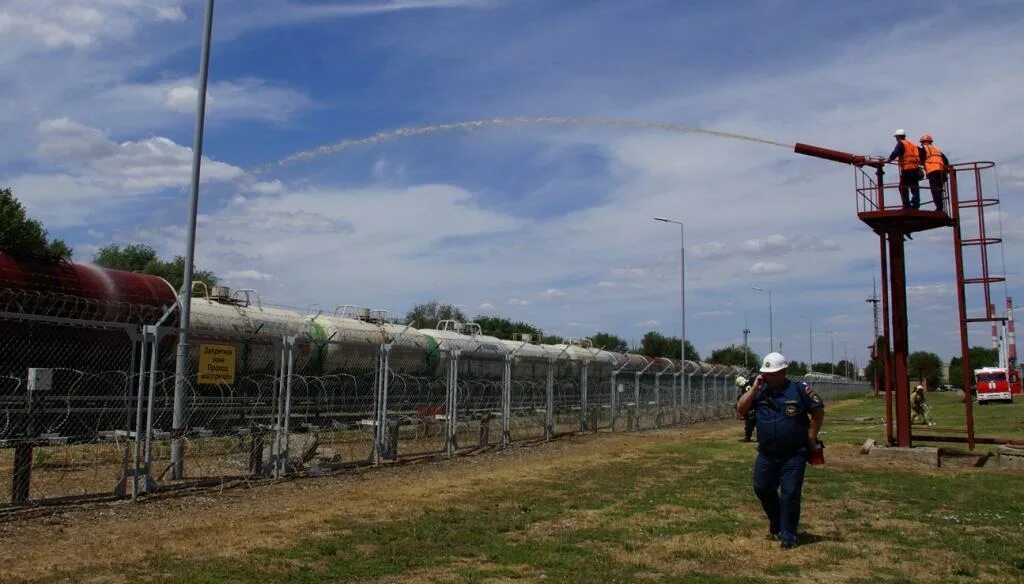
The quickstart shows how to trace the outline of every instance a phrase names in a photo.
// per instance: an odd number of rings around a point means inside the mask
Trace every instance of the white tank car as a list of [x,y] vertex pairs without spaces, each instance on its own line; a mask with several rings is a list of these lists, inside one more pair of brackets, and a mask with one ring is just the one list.
[[[236,345],[236,372],[272,372],[280,363],[280,348],[274,346],[274,340],[287,336],[299,336],[305,332],[305,320],[298,314],[292,311],[262,306],[258,294],[253,290],[238,290],[233,293],[226,287],[215,287],[203,297],[192,297],[191,302],[191,326],[196,352],[200,343]],[[295,367],[302,365],[300,357]]]
[[411,327],[388,322],[384,311],[342,306],[335,310],[335,315],[314,314],[306,317],[306,333],[310,339],[311,351],[309,366],[311,374],[362,371],[372,371],[376,366],[382,344],[391,343],[389,366],[392,371],[399,374],[419,375],[430,374],[437,367],[438,353],[436,346],[430,338]]
[[419,332],[431,338],[436,344],[440,354],[440,358],[438,374],[442,374],[448,363],[452,352],[459,350],[460,375],[483,379],[500,379],[503,373],[505,356],[509,351],[502,341],[496,337],[482,334],[479,326],[475,323],[463,323],[452,320],[443,320],[433,329],[419,329]]

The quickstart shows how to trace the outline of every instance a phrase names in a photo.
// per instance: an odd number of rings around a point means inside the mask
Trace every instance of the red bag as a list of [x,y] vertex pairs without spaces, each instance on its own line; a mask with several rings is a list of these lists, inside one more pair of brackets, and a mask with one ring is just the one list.
[[824,444],[822,441],[818,440],[812,453],[810,454],[808,462],[812,465],[821,465],[825,464],[824,451]]

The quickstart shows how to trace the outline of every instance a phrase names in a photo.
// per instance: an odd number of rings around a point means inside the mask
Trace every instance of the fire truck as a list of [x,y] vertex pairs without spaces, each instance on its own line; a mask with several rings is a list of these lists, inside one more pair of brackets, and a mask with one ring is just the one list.
[[974,379],[977,392],[977,400],[979,405],[984,405],[992,401],[1001,401],[1012,403],[1014,393],[1021,393],[1021,380],[1017,371],[1013,369],[1008,370],[1003,367],[986,367],[974,370]]

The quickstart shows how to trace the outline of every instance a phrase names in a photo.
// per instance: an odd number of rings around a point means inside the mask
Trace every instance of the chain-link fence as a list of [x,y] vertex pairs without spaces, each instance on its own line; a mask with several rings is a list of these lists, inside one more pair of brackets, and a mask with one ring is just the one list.
[[[734,417],[736,368],[610,353],[571,346],[519,345],[506,351],[478,339],[434,341],[415,329],[383,323],[310,333],[262,322],[228,327],[195,327],[181,346],[176,327],[130,324],[135,314],[115,322],[4,312],[0,322],[0,504],[18,505],[69,498],[133,497],[139,493],[234,480],[278,478],[295,473],[322,473],[355,465],[461,453],[577,432],[635,431]],[[815,380],[815,387],[826,401],[844,393],[868,391],[866,383]],[[184,370],[175,369],[179,351],[184,354]],[[149,323],[159,321],[159,314],[146,314]]]

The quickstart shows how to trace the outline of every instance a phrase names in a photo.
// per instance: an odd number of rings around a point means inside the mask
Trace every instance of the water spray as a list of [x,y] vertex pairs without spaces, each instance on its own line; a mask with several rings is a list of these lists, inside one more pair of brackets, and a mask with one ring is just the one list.
[[343,152],[356,147],[378,144],[394,140],[436,133],[456,131],[471,131],[489,127],[500,127],[517,125],[594,126],[651,129],[684,134],[700,134],[746,141],[791,149],[794,145],[736,133],[691,127],[677,124],[637,120],[575,117],[564,117],[546,116],[544,117],[519,117],[486,119],[456,122],[427,126],[407,127],[384,131],[366,137],[349,139],[294,153],[276,162],[255,169],[252,174],[261,174],[274,168]]

